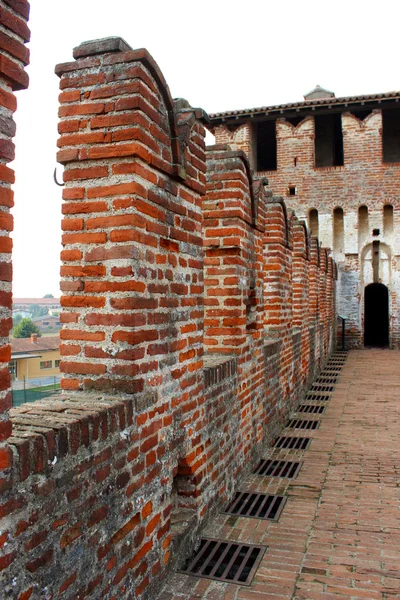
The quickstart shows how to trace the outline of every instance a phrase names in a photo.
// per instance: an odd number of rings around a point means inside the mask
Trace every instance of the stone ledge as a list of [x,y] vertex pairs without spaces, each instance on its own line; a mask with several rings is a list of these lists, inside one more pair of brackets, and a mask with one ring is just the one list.
[[263,349],[264,353],[264,358],[268,358],[274,355],[279,353],[280,349],[281,342],[278,340],[272,339],[270,340],[265,340]]
[[205,389],[221,382],[224,380],[237,374],[237,357],[218,354],[204,356],[204,366],[203,370],[204,380],[204,385]]
[[47,473],[59,459],[69,455],[76,455],[80,447],[88,447],[97,440],[105,440],[109,436],[132,425],[135,406],[133,398],[108,397],[98,394],[78,393],[73,395],[56,396],[23,405],[10,411],[10,417],[13,427],[12,434],[8,441],[17,456],[15,466],[20,481],[25,480],[31,473]]

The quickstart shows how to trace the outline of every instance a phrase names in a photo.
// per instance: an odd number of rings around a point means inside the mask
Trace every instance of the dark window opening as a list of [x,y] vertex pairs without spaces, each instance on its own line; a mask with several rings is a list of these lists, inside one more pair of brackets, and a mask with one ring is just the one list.
[[360,120],[364,120],[366,117],[372,113],[372,110],[355,110],[351,112],[354,116]]
[[171,521],[171,533],[174,538],[181,536],[183,534],[194,525],[193,521],[196,516],[196,512],[193,507],[193,496],[194,488],[189,476],[181,475],[178,469],[173,478],[171,496],[171,511],[170,515]]
[[248,296],[245,301],[246,309],[246,331],[255,331],[257,326],[257,307],[256,286],[255,277],[251,274],[249,285]]
[[384,205],[383,212],[383,226],[384,234],[389,235],[393,233],[393,206],[388,204]]
[[389,344],[389,300],[388,289],[384,284],[378,283],[369,284],[365,289],[365,304],[364,327],[364,342],[365,346],[385,347]]
[[341,118],[341,114],[335,114],[331,115],[323,115],[315,117],[315,167],[338,166],[344,165],[343,140]]
[[286,117],[286,121],[290,122],[292,125],[297,126],[300,122],[304,120],[305,117],[303,116],[300,116],[296,117]]
[[289,195],[291,196],[295,196],[296,194],[296,187],[294,186],[289,186]]
[[257,129],[257,170],[260,171],[277,170],[277,152],[276,129],[276,121],[267,121],[258,124]]
[[369,227],[368,226],[369,217],[368,216],[368,207],[364,205],[359,207],[358,214],[358,228],[359,242],[361,246],[363,245],[368,238]]
[[400,109],[390,109],[388,110],[382,110],[382,121],[383,125],[382,138],[382,144],[383,162],[400,162]]
[[343,208],[338,207],[333,210],[333,248],[334,256],[342,255],[344,252],[344,217]]
[[318,210],[316,209],[310,209],[308,217],[308,221],[309,229],[311,233],[311,236],[316,237],[320,236],[319,235],[319,227]]
[[379,236],[380,234],[380,229],[373,229],[372,233],[374,237],[375,236]]

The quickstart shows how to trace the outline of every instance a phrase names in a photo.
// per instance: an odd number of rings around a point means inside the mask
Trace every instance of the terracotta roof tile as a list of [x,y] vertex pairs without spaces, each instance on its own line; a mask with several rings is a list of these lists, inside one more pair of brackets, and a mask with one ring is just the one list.
[[393,91],[391,92],[367,95],[363,95],[333,98],[326,98],[314,100],[267,106],[255,108],[250,108],[223,112],[213,113],[209,114],[211,122],[217,120],[249,116],[259,113],[290,110],[298,108],[302,109],[312,107],[324,105],[328,106],[360,102],[365,102],[397,98],[400,99],[400,91]]
[[17,298],[13,297],[13,306],[24,305],[28,305],[32,304],[37,305],[60,305],[60,298]]
[[59,349],[60,343],[60,339],[58,335],[57,336],[39,337],[37,338],[37,342],[32,342],[30,338],[11,338],[11,342],[10,340],[12,354],[32,352],[46,351]]

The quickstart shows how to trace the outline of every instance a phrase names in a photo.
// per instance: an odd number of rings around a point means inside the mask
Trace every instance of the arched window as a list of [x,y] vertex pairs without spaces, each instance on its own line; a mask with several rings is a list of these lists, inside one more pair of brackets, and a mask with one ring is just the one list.
[[368,206],[363,205],[359,207],[358,214],[358,226],[359,244],[361,248],[366,242],[368,238],[369,234],[369,225]]
[[389,235],[393,233],[393,206],[389,204],[385,204],[383,208],[383,229],[384,235]]
[[334,256],[343,255],[344,253],[344,217],[343,208],[338,207],[333,210],[333,248]]
[[308,223],[309,229],[311,233],[311,236],[316,237],[320,236],[319,235],[319,229],[318,210],[316,209],[310,209],[308,215]]

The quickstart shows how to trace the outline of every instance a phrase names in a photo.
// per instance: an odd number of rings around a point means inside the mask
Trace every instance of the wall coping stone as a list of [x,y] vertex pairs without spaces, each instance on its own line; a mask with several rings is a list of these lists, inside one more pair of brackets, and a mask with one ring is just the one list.
[[84,392],[52,396],[42,400],[24,404],[19,407],[10,410],[10,417],[13,427],[12,434],[8,441],[17,456],[14,465],[16,478],[23,482],[30,474],[39,473],[48,474],[59,459],[69,455],[76,455],[82,446],[89,448],[94,441],[107,439],[110,434],[123,431],[134,424],[134,415],[137,411],[136,399],[131,397],[116,397]]
[[215,353],[217,354],[208,355],[204,356],[204,367],[203,372],[205,389],[220,383],[224,380],[236,375],[237,373],[237,367],[238,359],[234,356],[228,356]]

